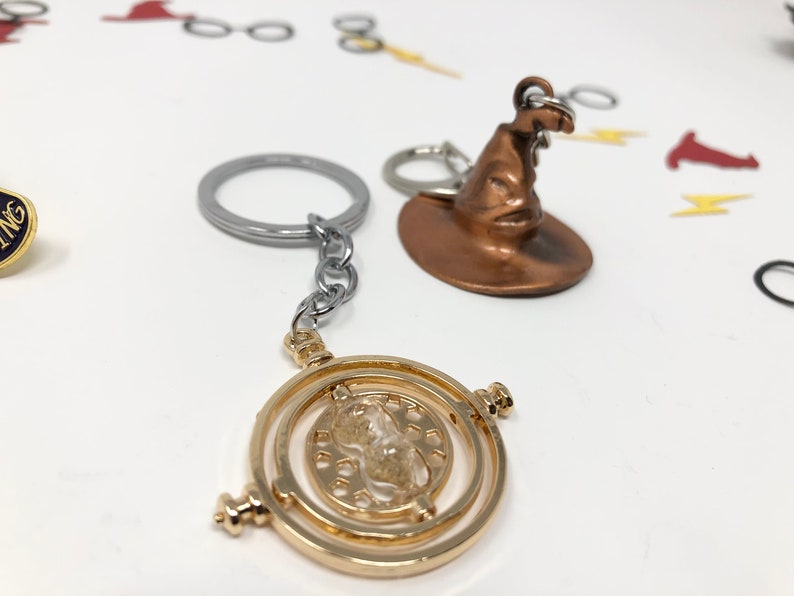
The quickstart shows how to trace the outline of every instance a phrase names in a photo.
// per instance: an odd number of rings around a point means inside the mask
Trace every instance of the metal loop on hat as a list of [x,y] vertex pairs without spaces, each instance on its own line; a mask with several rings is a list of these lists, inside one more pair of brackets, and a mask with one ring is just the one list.
[[524,106],[528,108],[538,108],[544,106],[556,109],[568,115],[572,121],[575,121],[576,114],[572,107],[566,102],[559,98],[550,96],[530,94],[525,96],[524,102]]
[[[440,145],[423,145],[401,151],[391,156],[384,164],[382,172],[385,181],[394,188],[411,196],[420,193],[433,197],[451,199],[455,197],[465,182],[466,178],[473,166],[472,161],[456,147],[447,141]],[[412,180],[397,174],[397,169],[404,164],[409,162],[429,158],[438,158],[443,160],[444,164],[454,175],[442,180],[432,181]],[[461,171],[455,167],[455,162],[462,162],[465,169]]]
[[369,192],[364,182],[353,172],[336,164],[310,156],[287,154],[264,154],[244,157],[229,161],[210,170],[201,180],[198,190],[199,205],[202,213],[212,224],[228,233],[247,241],[262,244],[280,246],[303,246],[316,244],[319,239],[309,224],[277,224],[252,220],[236,215],[220,205],[217,199],[217,191],[224,182],[246,171],[270,167],[282,167],[302,169],[324,176],[344,187],[350,194],[353,204],[340,215],[327,219],[327,223],[340,226],[350,232],[363,222],[369,203]]
[[537,167],[539,164],[539,150],[549,148],[551,143],[551,138],[547,130],[541,129],[530,147],[530,152],[533,166]]

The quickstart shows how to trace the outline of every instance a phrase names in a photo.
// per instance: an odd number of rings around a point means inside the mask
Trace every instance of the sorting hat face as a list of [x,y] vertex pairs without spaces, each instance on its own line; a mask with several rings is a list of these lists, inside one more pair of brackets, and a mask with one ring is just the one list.
[[469,180],[459,194],[455,202],[455,214],[460,223],[477,229],[493,239],[522,239],[531,235],[542,222],[542,211],[539,199],[533,189],[536,176],[534,168],[536,145],[540,140],[539,136],[544,130],[573,132],[574,124],[571,114],[552,106],[518,108],[513,123],[500,126],[486,149],[487,157],[480,159],[471,174]]
[[498,164],[480,180],[476,182],[473,192],[461,195],[455,204],[455,211],[464,224],[471,223],[480,228],[484,228],[489,236],[497,236],[524,237],[531,234],[542,222],[542,211],[539,199],[533,190],[527,193],[534,181],[534,172],[528,178],[512,170],[500,168]]

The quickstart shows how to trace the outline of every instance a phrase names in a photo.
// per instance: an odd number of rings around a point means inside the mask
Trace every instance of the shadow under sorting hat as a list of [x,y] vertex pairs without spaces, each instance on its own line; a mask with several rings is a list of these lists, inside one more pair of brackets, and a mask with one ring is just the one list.
[[574,129],[574,114],[570,106],[555,97],[551,85],[539,77],[528,77],[518,83],[513,98],[516,114],[513,122],[500,124],[472,168],[465,174],[465,181],[456,194],[444,197],[439,193],[421,192],[404,205],[399,217],[398,229],[403,245],[414,261],[430,274],[459,288],[490,295],[542,296],[565,290],[580,281],[592,266],[592,255],[587,245],[574,231],[552,215],[543,212],[538,195],[534,190],[538,149],[548,146],[548,131],[571,133]]
[[170,0],[151,0],[137,3],[132,6],[127,15],[123,16],[103,16],[101,20],[114,22],[123,21],[129,21],[152,20],[162,19],[173,20],[184,20],[192,18],[195,15],[176,15],[170,12],[164,5],[169,3]]

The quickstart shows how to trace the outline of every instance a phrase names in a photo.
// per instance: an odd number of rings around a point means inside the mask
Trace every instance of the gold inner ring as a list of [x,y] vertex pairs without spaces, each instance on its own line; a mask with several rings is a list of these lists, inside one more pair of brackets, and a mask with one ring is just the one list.
[[[396,438],[386,433],[382,444],[402,446],[407,443],[413,457],[411,464],[427,472],[427,480],[407,497],[399,500],[400,490],[393,490],[396,496],[388,501],[370,488],[374,484],[368,469],[366,453],[347,449],[335,440],[334,425],[338,418],[339,401],[329,405],[312,426],[307,438],[307,466],[316,489],[326,500],[340,511],[361,519],[380,520],[408,515],[422,506],[409,496],[420,496],[420,502],[433,500],[447,482],[452,466],[452,441],[444,423],[436,416],[432,409],[405,391],[385,387],[381,389],[357,389],[349,401],[356,400],[374,404],[380,411],[385,422],[402,436]],[[394,485],[387,482],[387,489]],[[431,517],[433,511],[425,513]]]

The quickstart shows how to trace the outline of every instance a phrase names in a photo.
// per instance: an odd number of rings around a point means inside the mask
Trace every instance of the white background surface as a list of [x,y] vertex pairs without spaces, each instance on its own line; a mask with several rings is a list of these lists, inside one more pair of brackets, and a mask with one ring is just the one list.
[[[794,130],[794,28],[780,1],[424,2],[221,2],[178,0],[170,8],[242,23],[269,17],[292,21],[298,33],[288,44],[260,44],[240,35],[218,41],[189,37],[174,23],[104,23],[99,15],[126,13],[127,1],[52,2],[48,26],[31,25],[14,35],[21,43],[0,45],[1,106],[0,185],[30,197],[39,212],[40,229],[28,256],[0,275],[1,378],[0,407],[0,592],[4,594],[221,594],[310,593],[453,594],[495,592],[559,595],[781,595],[794,593],[794,404],[791,377],[793,311],[762,296],[751,282],[754,268],[769,259],[794,259],[791,146]],[[473,389],[499,379],[513,391],[518,410],[500,424],[509,453],[509,489],[496,521],[481,542],[454,562],[429,574],[401,581],[361,580],[326,570],[290,549],[270,530],[248,530],[236,541],[210,523],[218,492],[238,492],[246,480],[247,443],[254,415],[272,392],[296,370],[279,345],[297,302],[311,290],[316,250],[257,247],[223,234],[203,220],[196,206],[196,185],[207,170],[234,157],[267,152],[307,153],[343,164],[365,178],[374,198],[368,219],[355,234],[360,294],[322,330],[334,354],[399,354],[442,369]],[[558,140],[543,156],[537,187],[544,207],[582,234],[593,250],[596,264],[583,283],[559,295],[538,299],[501,299],[462,292],[423,273],[403,252],[396,233],[396,218],[405,198],[380,180],[381,163],[398,149],[450,139],[474,158],[499,122],[512,119],[512,89],[522,76],[545,75],[559,91],[586,81],[614,89],[623,102],[613,113],[578,109],[577,131],[613,127],[647,132],[624,147]],[[229,183],[220,195],[226,205],[249,217],[298,222],[309,209],[331,216],[346,204],[345,193],[326,180],[290,172],[259,172]],[[397,62],[387,55],[355,56],[338,50],[331,17],[364,8],[378,18],[381,36],[464,74],[460,81]],[[732,170],[685,164],[675,173],[664,168],[664,154],[691,128],[709,145],[760,159],[760,170]],[[752,198],[728,204],[729,215],[672,219],[685,193],[752,193]],[[794,297],[791,274],[768,278]]]

